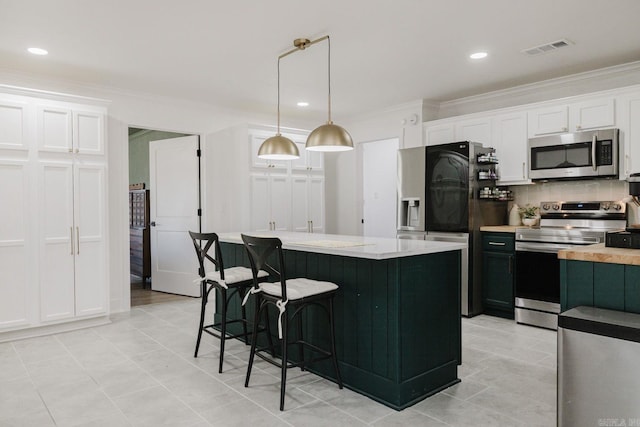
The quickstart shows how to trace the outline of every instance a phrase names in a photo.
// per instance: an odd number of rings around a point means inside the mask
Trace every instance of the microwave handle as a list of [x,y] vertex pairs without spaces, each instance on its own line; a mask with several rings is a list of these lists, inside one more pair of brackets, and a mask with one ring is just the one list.
[[597,137],[595,133],[594,134],[592,140],[592,148],[591,152],[592,158],[592,163],[593,171],[597,171],[596,156],[596,147]]

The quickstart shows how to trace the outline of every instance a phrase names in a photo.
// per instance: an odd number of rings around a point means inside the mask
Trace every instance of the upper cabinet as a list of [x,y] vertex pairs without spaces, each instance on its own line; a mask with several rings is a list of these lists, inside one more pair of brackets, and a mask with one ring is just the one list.
[[104,155],[104,114],[100,112],[93,112],[52,105],[39,105],[37,111],[37,134],[39,151],[52,152],[61,152],[85,154]]
[[633,173],[640,173],[640,91],[619,97],[619,110],[618,114],[621,131],[620,138],[621,142],[620,159],[620,178],[624,179]]
[[485,147],[492,146],[492,121],[490,117],[482,118],[457,122],[455,128],[455,139],[448,142],[467,141],[482,143]]
[[611,127],[615,125],[615,102],[613,97],[608,97],[604,98],[598,98],[570,104],[562,104],[540,108],[529,111],[528,118],[529,137],[533,137],[559,133],[574,132],[600,128]]
[[527,125],[527,115],[525,112],[502,114],[493,118],[493,130],[492,145],[496,150],[500,162],[498,166],[498,170],[499,184],[506,185],[529,183],[528,176]]
[[447,143],[455,141],[455,125],[452,121],[448,123],[440,124],[433,124],[425,123],[424,129],[425,145],[429,146]]
[[29,148],[27,142],[28,114],[28,104],[7,99],[0,99],[0,149],[12,149],[25,150]]
[[291,161],[291,170],[297,172],[322,172],[324,169],[324,160],[322,152],[313,151],[309,151],[305,149],[306,141],[306,137],[302,139],[300,136],[290,138],[295,142],[301,158]]

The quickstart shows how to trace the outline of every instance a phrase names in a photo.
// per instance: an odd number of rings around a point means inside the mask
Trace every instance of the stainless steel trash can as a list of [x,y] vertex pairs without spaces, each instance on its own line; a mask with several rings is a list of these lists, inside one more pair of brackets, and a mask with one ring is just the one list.
[[558,320],[558,406],[558,426],[572,427],[577,426],[640,426],[640,315],[591,307],[577,307],[560,314]]

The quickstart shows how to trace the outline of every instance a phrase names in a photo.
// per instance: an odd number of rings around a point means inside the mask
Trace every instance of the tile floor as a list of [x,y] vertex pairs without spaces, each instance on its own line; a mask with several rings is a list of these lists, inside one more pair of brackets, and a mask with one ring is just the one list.
[[279,371],[267,362],[257,361],[249,389],[243,386],[248,351],[243,344],[233,340],[227,347],[224,374],[217,374],[217,344],[213,337],[205,336],[197,360],[193,355],[199,300],[189,300],[136,307],[129,313],[113,315],[110,325],[50,336],[0,344],[0,426],[247,426],[251,425],[268,426],[549,426],[555,425],[556,391],[556,334],[552,331],[517,325],[513,322],[483,315],[463,320],[463,363],[459,371],[461,383],[399,412],[306,372],[290,370],[284,413],[279,411]]

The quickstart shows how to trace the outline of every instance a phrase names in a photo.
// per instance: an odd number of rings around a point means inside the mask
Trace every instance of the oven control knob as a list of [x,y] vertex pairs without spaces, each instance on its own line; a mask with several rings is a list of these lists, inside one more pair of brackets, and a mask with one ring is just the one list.
[[622,209],[622,206],[619,204],[615,204],[613,205],[614,209],[618,211]]
[[608,211],[609,210],[611,206],[608,204],[604,204],[602,207],[602,208],[604,211]]
[[560,208],[561,207],[557,204],[554,204],[553,207],[554,210],[559,210]]
[[550,206],[549,204],[543,204],[542,208],[546,211],[547,210],[549,210]]

